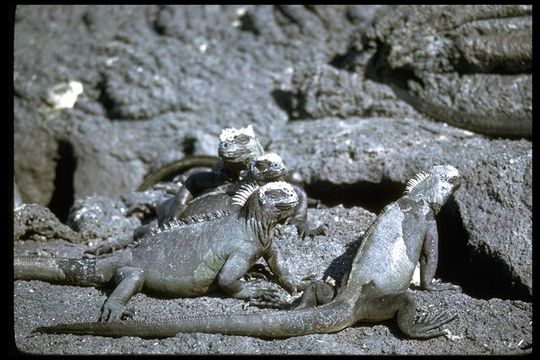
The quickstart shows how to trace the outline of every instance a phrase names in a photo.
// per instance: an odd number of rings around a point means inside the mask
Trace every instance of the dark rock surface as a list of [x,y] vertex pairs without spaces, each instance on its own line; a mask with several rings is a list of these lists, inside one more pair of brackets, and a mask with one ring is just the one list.
[[67,222],[70,227],[92,241],[88,245],[111,238],[116,238],[124,236],[129,236],[142,223],[135,217],[125,217],[124,214],[126,210],[123,203],[119,200],[115,200],[101,196],[95,196],[86,198],[82,200],[77,200],[71,208]]
[[14,241],[21,241],[29,240],[38,241],[45,241],[53,239],[61,239],[73,243],[77,243],[82,241],[81,235],[69,227],[61,223],[55,215],[48,209],[36,204],[23,204],[14,210]]
[[[528,7],[489,10],[486,23],[478,20],[476,9],[470,26],[461,16],[472,8],[447,15],[443,8],[348,5],[136,6],[18,6],[15,17],[14,84],[15,253],[77,257],[89,246],[111,237],[123,236],[153,216],[154,208],[166,191],[155,189],[138,193],[134,192],[146,174],[187,155],[216,155],[218,136],[223,127],[240,127],[252,124],[263,145],[282,156],[286,166],[301,173],[309,196],[321,200],[328,208],[308,210],[311,226],[327,225],[328,235],[301,242],[292,226],[283,227],[276,238],[292,271],[300,277],[313,272],[320,278],[331,276],[338,282],[371,219],[387,204],[399,197],[409,177],[435,164],[448,163],[457,167],[467,180],[439,215],[440,248],[438,277],[462,286],[464,293],[412,291],[421,312],[445,310],[457,312],[460,318],[446,325],[448,336],[425,341],[403,340],[393,320],[374,324],[361,324],[335,334],[312,335],[275,341],[221,335],[185,334],[162,340],[31,334],[33,328],[60,322],[96,319],[108,291],[16,280],[14,290],[14,330],[16,347],[23,352],[67,354],[209,353],[448,354],[519,354],[530,351],[532,342],[532,141],[515,136],[508,138],[488,137],[432,120],[430,113],[408,101],[406,94],[457,107],[464,114],[472,108],[494,118],[506,114],[526,119],[532,106],[528,57],[508,57],[519,52],[507,50],[505,74],[492,61],[495,57],[475,58],[480,52],[465,53],[480,29],[504,39],[518,36],[526,55],[530,17]],[[139,319],[198,313],[203,314],[269,310],[252,308],[242,310],[243,302],[215,295],[192,299],[160,299],[138,293],[129,303]],[[74,80],[84,86],[73,107],[57,108],[49,101],[51,88]],[[450,30],[432,23],[429,16],[451,22]],[[499,22],[500,11],[520,14]],[[472,101],[494,98],[477,106],[466,101],[474,93]],[[468,63],[455,62],[454,54],[465,54]],[[524,31],[508,33],[508,21]],[[486,82],[499,89],[486,95]],[[457,75],[463,83],[451,86]]]
[[365,70],[384,82],[405,90],[400,97],[412,104],[419,110],[441,121],[489,135],[532,136],[532,5],[481,5],[462,7],[433,5],[429,6],[400,6],[375,20],[363,39],[362,50],[372,49],[376,52]]

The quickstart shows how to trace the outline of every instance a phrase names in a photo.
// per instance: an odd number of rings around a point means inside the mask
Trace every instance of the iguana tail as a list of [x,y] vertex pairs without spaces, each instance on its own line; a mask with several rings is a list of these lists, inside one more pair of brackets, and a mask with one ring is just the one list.
[[111,280],[117,267],[118,260],[118,256],[114,255],[96,258],[82,259],[29,256],[14,257],[14,280],[39,280],[52,283],[90,286],[103,285]]
[[61,324],[49,327],[42,327],[34,330],[35,332],[48,333],[61,333],[115,337],[130,336],[135,336],[143,338],[162,338],[174,336],[178,333],[189,333],[193,332],[216,333],[227,335],[253,336],[263,338],[282,338],[317,333],[330,333],[339,331],[355,322],[349,306],[341,302],[332,302],[319,307],[306,309],[248,314],[224,315],[197,317],[184,317],[165,320],[135,321],[94,322],[68,324]]

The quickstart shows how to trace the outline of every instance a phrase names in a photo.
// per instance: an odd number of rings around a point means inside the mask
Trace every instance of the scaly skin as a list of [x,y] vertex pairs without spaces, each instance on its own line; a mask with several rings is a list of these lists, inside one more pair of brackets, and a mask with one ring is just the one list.
[[233,297],[241,299],[272,299],[276,291],[270,287],[259,286],[253,283],[240,281],[248,270],[260,257],[264,258],[282,286],[291,293],[296,291],[292,276],[281,266],[280,254],[272,242],[272,235],[276,224],[288,216],[297,204],[298,198],[292,187],[284,182],[273,182],[256,189],[240,189],[237,198],[244,202],[228,214],[212,214],[192,220],[186,224],[173,223],[168,226],[156,229],[150,236],[146,236],[131,245],[122,252],[90,259],[72,259],[29,257],[15,257],[14,262],[15,280],[37,280],[76,285],[104,285],[113,280],[118,284],[103,306],[100,320],[107,321],[120,319],[125,314],[124,307],[131,297],[142,289],[170,297],[195,297],[208,293],[217,286]]
[[414,300],[407,292],[416,265],[420,260],[421,270],[421,286],[427,290],[444,290],[453,286],[432,283],[437,263],[437,229],[434,217],[452,194],[459,186],[461,177],[453,166],[434,166],[427,175],[410,182],[406,194],[383,210],[366,231],[363,241],[334,299],[328,303],[318,307],[244,315],[221,315],[157,320],[150,322],[128,322],[64,324],[36,329],[40,332],[59,333],[90,334],[104,336],[134,336],[154,338],[173,336],[181,332],[199,332],[251,336],[266,338],[279,338],[319,333],[337,332],[360,321],[382,321],[396,316],[399,328],[409,338],[428,338],[442,335],[443,331],[431,331],[455,318],[443,312],[435,316],[427,315],[415,322],[416,308]]

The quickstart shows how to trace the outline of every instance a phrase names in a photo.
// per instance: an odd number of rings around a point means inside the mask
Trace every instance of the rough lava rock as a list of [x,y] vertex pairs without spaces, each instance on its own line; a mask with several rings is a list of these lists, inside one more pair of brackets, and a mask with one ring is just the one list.
[[92,239],[93,243],[113,238],[131,235],[135,229],[142,224],[137,217],[125,217],[124,214],[126,210],[123,203],[119,200],[115,200],[101,196],[89,197],[82,200],[77,200],[71,209],[67,221],[67,223],[71,228],[87,237]]
[[[218,353],[257,354],[524,354],[532,351],[532,140],[488,137],[428,119],[424,108],[412,106],[398,90],[444,105],[459,104],[466,113],[477,99],[469,94],[487,89],[481,84],[495,84],[493,98],[478,107],[481,114],[529,114],[532,100],[528,57],[511,56],[528,53],[531,7],[466,7],[447,15],[439,7],[351,5],[254,5],[134,6],[130,5],[24,6],[16,7],[14,37],[14,123],[15,255],[80,257],[89,244],[132,232],[140,223],[149,219],[165,191],[157,189],[133,193],[146,174],[187,155],[216,155],[217,138],[223,128],[251,125],[267,150],[279,153],[287,167],[301,173],[308,195],[321,201],[326,208],[308,210],[310,226],[327,225],[327,235],[301,241],[292,226],[283,226],[275,237],[292,271],[300,277],[313,273],[318,277],[339,280],[375,214],[400,195],[410,177],[434,164],[451,163],[464,174],[465,182],[439,214],[440,251],[437,277],[462,286],[463,292],[429,293],[412,288],[420,313],[442,310],[456,311],[460,317],[446,326],[448,336],[419,342],[402,338],[393,320],[382,323],[360,324],[335,334],[310,335],[282,340],[203,334],[183,334],[164,340],[33,334],[32,329],[52,323],[95,319],[109,290],[55,285],[34,281],[14,282],[14,333],[17,350],[30,353],[81,354],[199,354]],[[244,302],[215,295],[192,299],[161,299],[138,293],[130,302],[138,319],[199,314],[256,312],[268,309],[243,308]],[[56,109],[47,100],[51,90],[72,80],[83,86],[72,107]],[[503,57],[479,57],[485,44],[496,44],[489,48]],[[501,74],[496,59],[512,59]],[[60,211],[68,215],[71,228],[59,221]],[[462,54],[467,62],[455,62],[454,54]],[[461,16],[473,9],[471,22]],[[500,19],[502,13],[516,14],[521,15]],[[481,12],[488,15],[485,22],[477,18]],[[518,81],[520,86],[498,86]]]
[[44,242],[45,241],[55,239],[61,239],[71,243],[79,243],[83,241],[83,237],[68,226],[62,224],[54,214],[48,209],[36,204],[23,204],[14,210],[14,241],[20,241],[31,240]]

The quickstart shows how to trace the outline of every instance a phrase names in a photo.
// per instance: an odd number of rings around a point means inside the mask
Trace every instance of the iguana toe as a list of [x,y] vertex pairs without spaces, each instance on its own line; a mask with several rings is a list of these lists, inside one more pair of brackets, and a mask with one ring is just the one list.
[[450,283],[434,282],[432,282],[432,283],[424,285],[424,289],[428,291],[440,291],[453,290],[461,292],[462,288],[458,285],[455,285]]
[[125,311],[124,306],[116,303],[111,302],[107,302],[103,305],[101,315],[99,319],[100,322],[121,320],[125,313],[129,318],[130,311]]
[[440,334],[437,332],[429,332],[432,330],[449,322],[453,320],[457,317],[457,314],[451,314],[447,312],[442,312],[436,315],[432,314],[427,314],[418,318],[418,319],[413,326],[413,330],[417,333],[424,334],[424,336],[439,336],[445,333]]
[[256,299],[258,300],[253,300],[249,302],[249,306],[255,306],[261,308],[272,308],[279,309],[288,308],[290,307],[290,303],[283,301],[279,299],[269,300],[264,300]]

